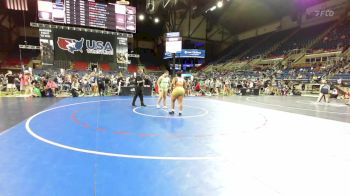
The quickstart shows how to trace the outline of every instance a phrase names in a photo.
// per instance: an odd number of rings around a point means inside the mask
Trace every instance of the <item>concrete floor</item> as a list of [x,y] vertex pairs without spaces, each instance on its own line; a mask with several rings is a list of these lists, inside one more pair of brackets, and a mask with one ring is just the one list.
[[334,120],[342,122],[346,122],[350,123],[350,106],[345,105],[345,100],[339,100],[331,99],[329,103],[316,103],[317,98],[312,97],[290,96],[233,96],[231,97],[209,97],[212,99],[220,100],[230,102],[247,105],[259,107],[269,109],[282,111],[310,116],[326,119]]

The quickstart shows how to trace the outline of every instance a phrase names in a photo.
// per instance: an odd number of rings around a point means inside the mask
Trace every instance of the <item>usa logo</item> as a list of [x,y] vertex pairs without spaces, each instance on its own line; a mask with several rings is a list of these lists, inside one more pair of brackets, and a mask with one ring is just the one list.
[[84,53],[83,52],[84,38],[79,39],[81,40],[72,39],[68,38],[58,37],[57,43],[59,48],[63,50],[65,50],[73,54],[76,52]]

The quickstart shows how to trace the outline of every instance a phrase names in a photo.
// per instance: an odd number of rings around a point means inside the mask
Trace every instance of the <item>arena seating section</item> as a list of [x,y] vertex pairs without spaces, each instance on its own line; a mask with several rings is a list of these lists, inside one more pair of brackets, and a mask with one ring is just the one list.
[[313,49],[317,50],[321,49],[326,50],[333,50],[338,48],[339,47],[348,47],[348,46],[350,43],[350,21],[347,21],[342,23],[336,28],[323,37],[320,42],[319,42],[313,46]]
[[288,52],[294,49],[299,49],[307,47],[315,39],[329,28],[331,27],[332,23],[325,23],[327,24],[323,24],[315,26],[308,27],[306,28],[302,28],[285,42],[283,43],[274,51],[272,53],[273,56],[279,56],[283,55],[288,54]]
[[320,36],[328,30],[332,30],[322,40],[322,38],[310,49],[334,49],[340,45],[345,46],[349,45],[350,35],[350,21],[339,24],[332,32],[333,22],[302,28],[295,28],[287,30],[270,33],[256,37],[251,38],[237,42],[227,49],[223,51],[220,58],[208,64],[219,64],[234,60],[244,60],[251,59],[258,56],[277,57],[284,56],[294,49],[300,49],[312,46],[314,41]]
[[24,44],[24,42],[26,39],[28,45],[34,45],[38,46],[39,45],[39,41],[38,38],[33,38],[29,37],[25,39],[26,38],[22,37],[19,37],[16,43],[13,47],[11,51],[6,58],[2,63],[1,67],[12,67],[19,66],[21,63],[20,59],[20,55],[22,56],[22,61],[24,64],[28,64],[32,59],[38,58],[39,54],[40,56],[40,51],[38,50],[34,50],[22,49],[20,54],[19,47],[18,47],[20,44]]

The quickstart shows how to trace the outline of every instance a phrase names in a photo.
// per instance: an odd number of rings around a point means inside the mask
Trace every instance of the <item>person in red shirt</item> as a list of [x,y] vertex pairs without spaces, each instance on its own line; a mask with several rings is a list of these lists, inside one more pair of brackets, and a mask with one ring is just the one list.
[[47,83],[45,89],[46,87],[47,95],[50,97],[55,96],[55,92],[58,86],[54,81],[50,78]]

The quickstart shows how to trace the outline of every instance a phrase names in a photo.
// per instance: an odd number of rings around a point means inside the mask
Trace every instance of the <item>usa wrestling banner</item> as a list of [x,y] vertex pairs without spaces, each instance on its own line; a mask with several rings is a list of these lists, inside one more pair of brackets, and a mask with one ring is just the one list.
[[75,31],[54,29],[54,34],[55,60],[79,61],[98,62],[115,62],[116,51],[115,40],[115,36],[111,35],[101,34],[89,32]]

